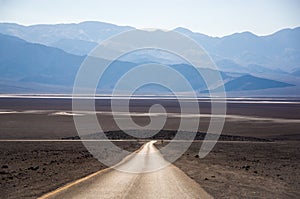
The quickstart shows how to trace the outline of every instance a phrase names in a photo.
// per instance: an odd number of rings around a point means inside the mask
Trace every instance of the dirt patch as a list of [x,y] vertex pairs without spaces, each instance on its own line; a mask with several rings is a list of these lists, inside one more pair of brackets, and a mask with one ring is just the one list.
[[194,143],[185,154],[174,163],[178,167],[193,179],[199,183],[204,189],[216,198],[299,198],[300,194],[300,171],[299,167],[300,161],[300,142],[274,142],[270,143],[244,142],[219,142],[210,154],[203,159],[199,159],[197,155],[200,149],[201,143]]

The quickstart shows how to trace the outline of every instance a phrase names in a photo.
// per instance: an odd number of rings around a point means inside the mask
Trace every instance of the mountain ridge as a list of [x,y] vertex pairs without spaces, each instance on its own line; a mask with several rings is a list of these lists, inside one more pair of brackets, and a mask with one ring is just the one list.
[[[246,68],[255,75],[257,70],[251,71],[251,65],[261,66],[263,68],[267,68],[274,71],[284,71],[290,73],[299,68],[300,58],[300,27],[283,29],[269,35],[259,36],[247,31],[232,34],[221,37],[213,37],[181,27],[174,28],[174,30],[188,36],[193,39],[207,51],[215,62],[225,60],[229,60],[240,67],[236,67],[234,72],[243,72]],[[53,47],[57,47],[69,53],[82,56],[88,54],[100,42],[116,34],[136,28],[129,26],[120,26],[110,23],[94,21],[86,21],[78,23],[52,24],[38,24],[29,26],[25,26],[14,23],[0,23],[0,33],[16,36],[32,43],[39,43]]]
[[[71,92],[74,81],[77,71],[85,57],[70,54],[60,49],[40,44],[34,44],[13,36],[0,34],[0,43],[2,44],[0,47],[0,75],[1,85],[0,92],[7,92],[11,89],[20,92],[32,92],[36,91],[43,92],[52,91],[56,89]],[[134,63],[118,61],[107,71],[106,77],[102,79],[102,91],[110,91],[121,76],[134,67],[139,64]],[[170,66],[185,76],[191,83],[194,90],[199,92],[205,89],[205,83],[202,78],[197,76],[194,68],[185,64],[175,64]],[[222,77],[225,82],[231,82],[243,75],[237,73],[233,76],[228,73],[221,72]],[[211,71],[207,69],[199,69],[200,74],[205,73],[208,75]],[[251,85],[261,78],[252,76],[251,81]],[[287,85],[287,83],[275,81],[277,85]],[[267,83],[274,82],[274,80],[265,79],[264,84]],[[156,91],[157,87],[149,87],[151,92]],[[266,88],[262,85],[258,85],[255,89]],[[175,85],[176,87],[176,80],[169,79]],[[163,90],[159,90],[159,92],[166,92]],[[143,77],[142,73],[139,78]],[[5,81],[6,78],[10,81]],[[160,78],[167,78],[163,76]],[[233,89],[234,91],[239,89]],[[178,88],[180,89],[180,84]]]

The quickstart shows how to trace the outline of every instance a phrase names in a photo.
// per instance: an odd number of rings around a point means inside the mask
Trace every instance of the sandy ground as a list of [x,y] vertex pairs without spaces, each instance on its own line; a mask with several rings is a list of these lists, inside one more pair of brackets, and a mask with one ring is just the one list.
[[199,183],[206,191],[216,198],[299,198],[300,194],[300,171],[299,167],[300,161],[300,141],[295,142],[276,142],[272,143],[258,142],[219,142],[210,154],[203,159],[196,158],[202,143],[193,143],[189,150],[178,160],[174,164],[182,170],[193,179]]

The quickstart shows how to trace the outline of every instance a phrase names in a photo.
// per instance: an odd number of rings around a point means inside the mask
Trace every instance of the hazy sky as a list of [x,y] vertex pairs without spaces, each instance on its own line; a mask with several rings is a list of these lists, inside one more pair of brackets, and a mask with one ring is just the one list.
[[272,33],[283,28],[300,26],[300,0],[146,0],[54,0],[0,0],[0,22],[13,22],[27,25],[44,23],[63,23],[78,22],[90,20],[107,22],[119,25],[128,25],[140,28],[153,28],[172,29],[180,26],[191,29],[192,31],[204,33],[213,36],[221,36],[230,34],[235,32],[250,31],[259,35],[264,35]]

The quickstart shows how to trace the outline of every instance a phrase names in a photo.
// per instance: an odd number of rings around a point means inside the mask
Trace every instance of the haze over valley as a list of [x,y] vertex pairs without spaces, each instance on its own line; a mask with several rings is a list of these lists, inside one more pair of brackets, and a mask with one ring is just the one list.
[[[77,71],[88,53],[96,47],[98,43],[116,34],[135,28],[127,26],[121,26],[100,22],[89,22],[74,24],[41,25],[25,26],[16,24],[4,23],[0,24],[0,39],[1,43],[0,52],[2,58],[0,62],[0,84],[2,93],[71,93]],[[182,28],[176,28],[175,30],[192,38],[206,50],[214,61],[223,78],[225,88],[229,96],[295,96],[300,84],[299,76],[300,50],[299,44],[300,28],[284,29],[268,36],[257,36],[249,32],[236,33],[225,37],[212,37]],[[110,93],[118,78],[127,71],[140,64],[147,63],[155,63],[166,64],[180,72],[191,81],[193,89],[201,95],[207,94],[207,88],[203,80],[199,82],[195,71],[180,59],[160,51],[145,52],[141,51],[119,60],[112,64],[112,68],[104,81],[98,89],[100,93]],[[154,87],[145,90],[144,94],[150,94],[156,91],[165,95],[167,91]],[[203,67],[197,69],[202,73],[209,73],[209,69]],[[210,88],[211,92],[218,92],[218,85],[214,88]]]

